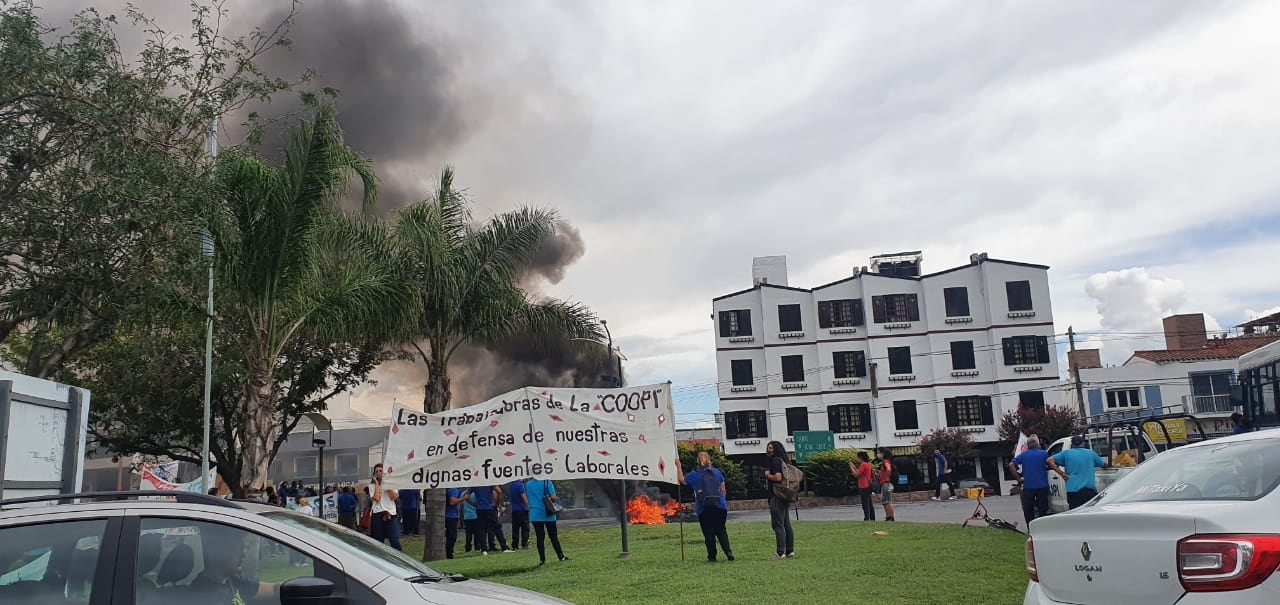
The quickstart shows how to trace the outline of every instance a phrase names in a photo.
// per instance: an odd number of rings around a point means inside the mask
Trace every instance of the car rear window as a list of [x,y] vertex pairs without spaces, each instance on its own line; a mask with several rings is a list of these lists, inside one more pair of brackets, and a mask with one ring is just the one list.
[[1253,440],[1174,449],[1155,457],[1141,465],[1109,487],[1095,503],[1100,504],[1151,501],[1255,500],[1272,492],[1280,481],[1280,455],[1276,455],[1277,443],[1273,440]]

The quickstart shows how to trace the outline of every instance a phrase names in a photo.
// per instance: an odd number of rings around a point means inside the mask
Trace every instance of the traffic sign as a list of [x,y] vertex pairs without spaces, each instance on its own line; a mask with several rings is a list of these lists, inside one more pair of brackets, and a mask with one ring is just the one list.
[[834,433],[830,431],[795,431],[792,436],[794,443],[796,462],[800,464],[807,463],[810,456],[818,453],[835,450],[835,444]]

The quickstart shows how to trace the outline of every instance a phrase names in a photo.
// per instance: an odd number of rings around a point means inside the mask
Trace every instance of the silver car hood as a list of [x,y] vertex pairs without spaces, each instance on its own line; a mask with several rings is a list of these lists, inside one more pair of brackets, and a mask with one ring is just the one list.
[[573,605],[566,601],[531,591],[491,582],[469,579],[470,580],[433,584],[413,584],[414,588],[427,602],[442,605],[492,605],[509,604],[532,605]]

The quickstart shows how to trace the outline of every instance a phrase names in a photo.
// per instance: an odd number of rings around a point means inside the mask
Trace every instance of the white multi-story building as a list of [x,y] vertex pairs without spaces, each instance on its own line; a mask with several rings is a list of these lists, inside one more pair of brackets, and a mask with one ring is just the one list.
[[[770,439],[789,444],[792,431],[829,430],[835,433],[837,447],[911,449],[923,434],[940,427],[959,427],[971,432],[979,444],[995,444],[1001,414],[1019,407],[1062,403],[1046,266],[988,258],[986,254],[974,254],[969,264],[922,276],[920,252],[872,257],[870,268],[856,269],[852,276],[810,289],[788,286],[785,257],[755,258],[753,287],[713,299],[713,318],[715,322],[720,409],[725,429],[724,452],[749,464]],[[1004,447],[982,447],[982,460],[958,464],[963,479],[965,467],[977,462],[969,476],[982,476],[995,486]]]

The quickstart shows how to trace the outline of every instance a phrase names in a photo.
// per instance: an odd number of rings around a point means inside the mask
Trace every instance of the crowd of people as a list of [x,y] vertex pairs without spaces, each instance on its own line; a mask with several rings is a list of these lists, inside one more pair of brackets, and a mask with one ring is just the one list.
[[[528,479],[515,481],[506,485],[446,489],[446,557],[454,558],[459,536],[464,537],[463,552],[476,552],[483,556],[493,552],[509,553],[529,549],[533,535],[541,563],[546,562],[546,543],[548,539],[558,560],[567,561],[558,534],[559,497],[552,481]],[[383,488],[383,465],[374,466],[370,484],[358,487],[351,485],[328,485],[318,491],[316,487],[286,482],[266,490],[268,504],[290,508],[304,514],[319,515],[318,500],[324,495],[336,493],[337,522],[350,529],[362,532],[401,551],[401,537],[421,535],[424,492],[412,489],[393,490]],[[508,509],[511,513],[511,542],[507,541],[502,519]]]

